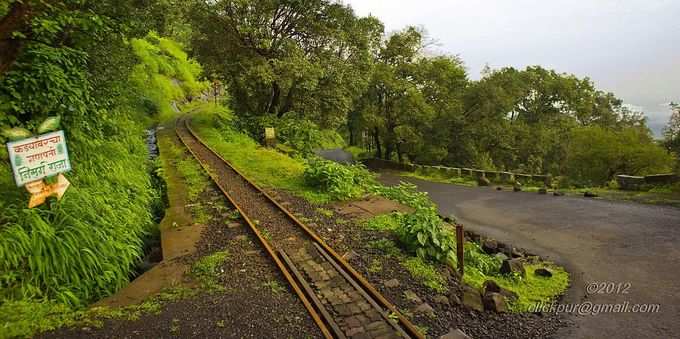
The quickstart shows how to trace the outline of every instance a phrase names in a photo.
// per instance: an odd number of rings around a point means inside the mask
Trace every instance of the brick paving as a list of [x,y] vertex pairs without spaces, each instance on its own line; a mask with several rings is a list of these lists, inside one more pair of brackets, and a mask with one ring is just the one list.
[[321,301],[348,338],[367,339],[380,339],[403,338],[400,334],[388,321],[379,310],[374,307],[328,262],[321,257],[315,250],[302,247],[290,256],[292,260],[305,276]]

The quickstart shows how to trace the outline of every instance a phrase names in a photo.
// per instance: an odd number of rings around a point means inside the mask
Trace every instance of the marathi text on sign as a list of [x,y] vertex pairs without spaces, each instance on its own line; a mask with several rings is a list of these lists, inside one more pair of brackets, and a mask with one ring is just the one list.
[[59,131],[18,141],[8,143],[7,146],[16,184],[20,187],[27,183],[56,175],[62,173],[67,172],[71,169],[66,142],[63,131]]

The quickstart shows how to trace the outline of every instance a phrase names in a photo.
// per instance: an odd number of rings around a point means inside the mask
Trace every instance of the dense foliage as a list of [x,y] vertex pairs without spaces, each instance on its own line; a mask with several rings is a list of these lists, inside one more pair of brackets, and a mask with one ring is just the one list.
[[[362,18],[355,15],[350,7],[328,0],[271,0],[254,2],[227,0],[209,2],[194,0],[186,3],[187,19],[192,25],[191,43],[196,56],[218,78],[226,79],[238,118],[264,117],[269,121],[283,118],[290,113],[310,127],[337,128],[351,145],[371,150],[377,157],[411,162],[527,172],[537,174],[565,175],[573,170],[575,158],[569,153],[572,136],[603,132],[610,140],[632,128],[645,135],[637,139],[657,163],[615,168],[614,172],[599,168],[600,173],[573,179],[576,184],[603,184],[615,174],[642,174],[647,170],[667,167],[668,156],[661,157],[659,147],[652,139],[641,113],[632,111],[616,95],[596,89],[591,80],[535,66],[520,70],[512,68],[486,69],[479,81],[470,81],[462,60],[454,56],[438,55],[428,50],[429,40],[422,30],[412,27],[386,35],[382,24],[374,17]],[[634,152],[637,147],[617,153],[616,163],[628,161],[623,154]],[[249,125],[252,135],[260,135],[262,125]]]
[[340,200],[347,200],[359,198],[366,194],[369,188],[374,182],[373,176],[363,165],[343,165],[330,161],[314,158],[308,162],[304,174],[305,180],[310,186],[315,187],[329,194],[333,199]]
[[[75,306],[81,306],[115,292],[126,284],[142,253],[145,238],[155,227],[153,212],[162,208],[160,197],[151,177],[152,166],[144,142],[144,128],[152,121],[151,110],[143,110],[150,97],[159,104],[165,100],[163,83],[145,80],[160,74],[175,78],[180,90],[172,92],[175,100],[199,90],[195,78],[199,70],[173,42],[150,35],[142,39],[151,30],[157,29],[150,17],[154,3],[128,0],[112,2],[72,0],[54,1],[20,1],[0,1],[0,129],[19,127],[33,131],[49,116],[61,116],[73,169],[66,176],[72,184],[61,203],[51,200],[40,208],[26,209],[27,192],[15,186],[5,148],[0,151],[0,306],[0,320],[6,327],[8,319],[29,319],[35,310],[57,313]],[[28,335],[40,325],[32,321],[13,321],[10,333]]]

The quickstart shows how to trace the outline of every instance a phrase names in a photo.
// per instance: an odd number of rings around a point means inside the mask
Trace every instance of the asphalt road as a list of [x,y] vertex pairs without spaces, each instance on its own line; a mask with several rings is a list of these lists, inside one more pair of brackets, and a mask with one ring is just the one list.
[[[483,235],[527,249],[564,266],[572,275],[572,287],[561,304],[592,302],[591,314],[598,305],[629,303],[629,311],[636,304],[660,304],[659,313],[602,313],[595,315],[572,315],[575,325],[559,333],[558,338],[680,338],[680,209],[631,203],[588,199],[579,197],[556,197],[522,192],[496,191],[492,188],[475,188],[430,182],[383,173],[380,180],[387,184],[395,184],[401,181],[413,182],[421,190],[427,192],[439,206],[442,215],[453,215],[468,228]],[[625,293],[589,293],[588,285],[595,283],[631,284]]]

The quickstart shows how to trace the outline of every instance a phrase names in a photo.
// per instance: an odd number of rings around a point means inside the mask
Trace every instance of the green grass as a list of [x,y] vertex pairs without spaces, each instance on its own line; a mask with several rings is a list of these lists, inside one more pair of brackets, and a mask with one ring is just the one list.
[[420,282],[425,286],[439,293],[443,293],[448,290],[445,278],[439,273],[434,265],[424,261],[418,257],[410,257],[401,263],[411,275],[414,278]]
[[219,277],[223,274],[222,266],[229,256],[228,252],[224,251],[225,252],[217,252],[211,255],[203,257],[193,264],[191,268],[191,274],[196,280],[200,282],[204,289],[211,290],[221,290],[224,288],[219,285]]
[[328,209],[322,208],[317,208],[316,211],[320,214],[328,218],[332,218],[334,215],[334,211]]
[[390,232],[394,232],[400,227],[402,218],[402,214],[395,212],[395,213],[380,215],[375,216],[363,222],[362,227],[365,229],[373,231]]
[[[510,309],[517,312],[527,311],[532,306],[538,303],[548,303],[553,301],[565,292],[569,286],[569,274],[562,268],[556,265],[547,263],[525,265],[526,277],[522,279],[508,276],[497,275],[489,276],[472,267],[466,267],[465,271],[464,280],[467,284],[477,288],[482,288],[483,283],[487,280],[494,280],[501,286],[518,294],[519,298],[517,301],[509,303]],[[554,275],[550,278],[536,276],[533,272],[539,268],[548,268]]]
[[269,289],[270,289],[273,294],[278,295],[286,291],[286,287],[282,285],[279,281],[275,280],[271,280],[264,283],[263,286]]
[[183,147],[172,144],[164,150],[169,153],[167,159],[172,159],[177,170],[184,180],[187,190],[187,194],[189,201],[194,202],[210,183],[210,180],[203,169],[191,154],[187,153]]
[[388,239],[383,238],[381,239],[372,241],[367,244],[367,248],[371,248],[379,251],[388,257],[400,257],[402,254],[402,252],[393,241]]
[[326,203],[332,200],[329,194],[321,192],[306,184],[303,176],[305,168],[305,163],[302,159],[292,158],[275,150],[262,147],[246,134],[235,130],[225,122],[232,118],[231,112],[224,108],[209,104],[197,105],[197,113],[192,121],[192,127],[207,144],[248,177],[262,187],[272,187],[286,190],[313,203],[320,204]]
[[441,183],[453,184],[471,187],[475,187],[478,186],[476,180],[466,177],[450,177],[442,175],[437,173],[431,174],[426,174],[418,171],[416,172],[407,172],[403,171],[398,173],[405,177],[410,177],[423,180]]

